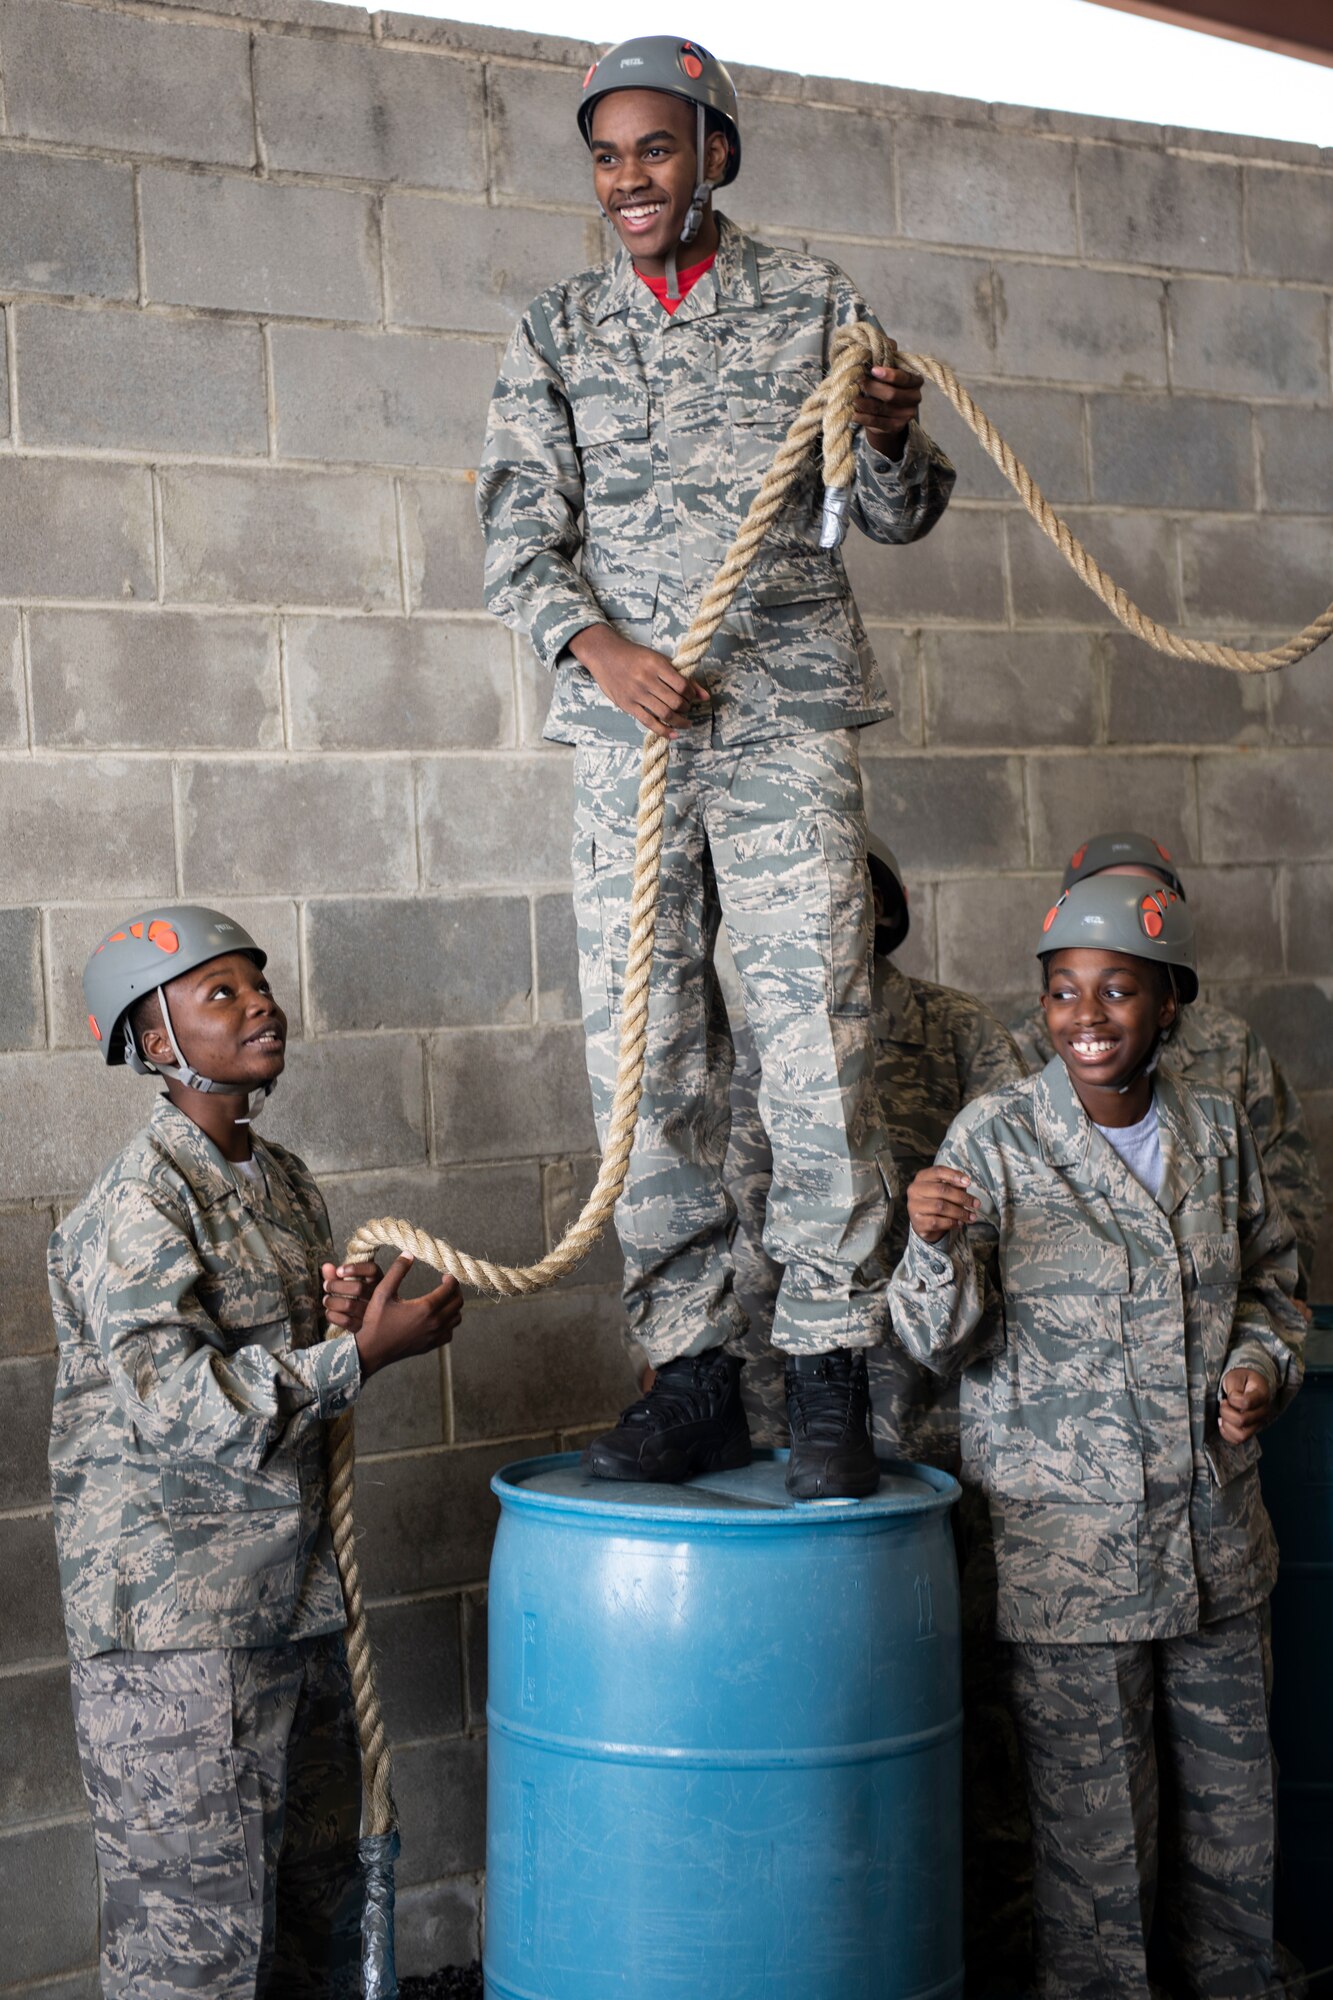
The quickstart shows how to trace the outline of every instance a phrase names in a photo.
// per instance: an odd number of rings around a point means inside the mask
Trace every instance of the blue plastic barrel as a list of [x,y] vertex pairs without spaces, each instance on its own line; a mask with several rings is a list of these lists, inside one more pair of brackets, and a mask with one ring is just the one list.
[[1265,1501],[1277,1534],[1280,1557],[1278,1582],[1272,1600],[1274,1680],[1272,1731],[1279,1767],[1279,1822],[1278,1935],[1313,1971],[1333,1965],[1333,1713],[1329,1689],[1329,1664],[1333,1657],[1333,1307],[1319,1307],[1307,1340],[1305,1383],[1291,1408],[1264,1437],[1261,1476]]
[[588,1478],[574,1454],[509,1465],[492,1482],[502,1506],[490,1577],[489,1766],[484,1992],[489,2000],[912,2000],[962,1993],[959,1599],[949,1512],[959,1489],[946,1473],[894,1464],[872,1500],[793,1504],[782,1486],[786,1453],[768,1451],[745,1471],[711,1476],[682,1487],[613,1484]]

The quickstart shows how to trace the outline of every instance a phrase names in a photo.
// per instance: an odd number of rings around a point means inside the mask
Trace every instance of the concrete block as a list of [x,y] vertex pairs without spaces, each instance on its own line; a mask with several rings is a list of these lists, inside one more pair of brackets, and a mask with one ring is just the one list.
[[46,1037],[44,1005],[42,992],[39,913],[35,908],[0,909],[0,962],[5,966],[5,978],[0,984],[0,1050],[30,1049],[42,1046]]
[[[596,1156],[548,1161],[541,1169],[542,1197],[545,1220],[545,1248],[554,1248],[582,1211],[596,1181],[601,1161]],[[623,1258],[613,1224],[608,1226],[583,1262],[561,1284],[562,1288],[612,1287],[617,1298],[621,1292],[624,1268]]]
[[1207,984],[1220,980],[1272,979],[1283,967],[1282,921],[1276,872],[1269,868],[1231,867],[1217,869],[1191,865],[1185,882],[1195,926],[1200,975]]
[[982,749],[1052,744],[1083,745],[1095,739],[1099,723],[1099,680],[1091,638],[1082,633],[940,630],[923,634],[928,741],[933,745]]
[[[44,1661],[65,1666],[67,1651],[59,1588],[58,1562],[50,1510],[0,1519],[0,1568],[5,1576],[10,1612],[0,1623],[0,1666],[9,1668],[26,1661]],[[0,1881],[7,1879],[0,1867]]]
[[[370,1628],[377,1680],[390,1739],[394,1745],[426,1738],[457,1735],[464,1729],[459,1598],[450,1594],[402,1604],[390,1601],[377,1604],[370,1613]],[[397,1366],[374,1378],[376,1382],[407,1371]],[[360,1445],[360,1412],[358,1408],[358,1441]]]
[[456,1438],[462,1443],[550,1426],[561,1428],[614,1420],[636,1391],[623,1340],[624,1316],[619,1297],[584,1289],[481,1305],[469,1312],[468,1340],[457,1339],[451,1357]]
[[826,229],[833,214],[843,234],[877,237],[896,234],[892,134],[887,122],[852,112],[817,108],[797,103],[759,100],[746,103],[744,115],[744,169],[736,184],[721,196],[721,207],[749,224],[772,225]]
[[1169,305],[1173,385],[1178,389],[1265,396],[1327,397],[1329,384],[1327,301],[1318,293],[1268,284],[1200,279],[1179,279],[1171,283]]
[[[442,1358],[437,1351],[400,1362],[379,1372],[364,1384],[357,1406],[355,1435],[358,1452],[368,1454],[443,1445],[446,1440]],[[388,1269],[388,1257],[382,1267]]]
[[395,1911],[395,1951],[397,1968],[402,1977],[428,1977],[446,1968],[472,1965],[480,1956],[481,1883],[477,1877],[460,1876],[404,1889],[398,1893]]
[[124,898],[171,894],[175,882],[170,771],[164,764],[101,759],[14,761],[7,766],[0,801],[0,833],[6,858],[6,894],[16,902],[37,901],[50,894],[53,880],[73,885],[89,896],[116,894]]
[[124,300],[138,297],[132,169],[90,160],[11,151],[0,155],[0,288]]
[[516,728],[511,645],[507,634],[495,621],[292,619],[286,622],[286,662],[293,747],[327,749],[491,749],[513,743]]
[[868,627],[871,644],[894,709],[894,715],[860,733],[862,751],[869,754],[887,754],[901,748],[920,748],[923,742],[923,705],[919,629],[904,630],[881,624],[873,624]]
[[1185,661],[1169,660],[1118,628],[1097,641],[1107,669],[1107,740],[1113,743],[1263,743],[1268,734],[1268,690],[1263,680]]
[[903,232],[934,243],[951,243],[1070,256],[1078,255],[1073,146],[1011,132],[972,130],[962,133],[952,124],[926,119],[898,123],[896,135]]
[[462,1594],[461,1605],[466,1673],[467,1706],[470,1730],[485,1726],[488,1685],[488,1617],[487,1594],[484,1588]]
[[51,1054],[21,1053],[0,1056],[0,1101],[5,1104],[6,1144],[0,1151],[0,1202],[17,1203],[64,1194],[80,1198],[98,1175],[149,1119],[154,1095],[151,1083],[121,1070],[108,1074],[90,1039],[87,1051]]
[[[469,1251],[511,1264],[536,1261],[544,1252],[540,1169],[532,1162],[492,1166],[476,1164],[442,1170],[429,1168],[332,1179],[323,1188],[332,1221],[334,1240],[340,1255],[354,1228],[366,1220],[385,1216],[405,1218]],[[416,1296],[438,1283],[437,1275],[421,1267],[404,1282],[403,1296]],[[471,1307],[465,1317],[465,1332],[471,1325]],[[389,1256],[383,1252],[380,1266],[387,1269]]]
[[86,1805],[75,1741],[68,1672],[63,1665],[5,1677],[6,1730],[0,1734],[0,1822],[6,1823],[80,1812]]
[[996,268],[998,349],[999,367],[1004,374],[1122,387],[1165,386],[1167,379],[1165,324],[1165,288],[1159,279],[1069,267],[1011,263]]
[[142,175],[141,198],[147,296],[151,301],[316,318],[374,322],[381,315],[378,236],[371,199],[353,192],[239,178],[148,170]]
[[301,1043],[290,1051],[281,1087],[265,1116],[264,1133],[297,1151],[316,1175],[411,1165],[425,1160],[426,1132],[423,1067],[417,1038],[404,1035],[377,1035]]
[[426,883],[453,890],[461,886],[568,881],[572,832],[572,794],[567,772],[555,761],[533,756],[474,757],[461,755],[422,762],[419,801],[420,843]]
[[0,607],[0,747],[27,749],[27,720],[21,621],[18,607]]
[[386,200],[384,218],[389,321],[396,324],[509,335],[518,315],[558,274],[572,274],[600,260],[595,233],[584,217],[528,209],[442,202],[423,196],[396,193]]
[[1333,1090],[1333,983],[1328,980],[1326,960],[1323,979],[1281,983],[1266,982],[1210,988],[1210,997],[1242,1014],[1277,1061],[1298,1093]]
[[0,1267],[5,1273],[5,1284],[0,1294],[0,1357],[54,1353],[55,1341],[46,1276],[47,1243],[55,1223],[54,1210],[48,1206],[0,1211]]
[[492,345],[478,342],[336,329],[273,328],[272,342],[279,449],[284,457],[462,469],[475,463],[481,452],[487,407],[495,383],[496,357]]
[[1091,464],[1095,499],[1126,506],[1194,507],[1250,510],[1255,504],[1253,453],[1249,409],[1237,403],[1182,396],[1113,395],[1089,398]]
[[[133,902],[118,897],[98,904],[56,905],[46,912],[47,946],[51,992],[51,1045],[84,1049],[91,1047],[81,980],[84,964],[101,935],[132,912]],[[289,1035],[299,1035],[302,1026],[296,907],[291,901],[227,897],[226,912],[250,931],[267,953],[266,975],[288,1018]]]
[[[1286,905],[1286,967],[1292,974],[1326,978],[1328,970],[1328,939],[1333,933],[1333,861],[1285,869]],[[1265,968],[1270,971],[1282,961],[1274,957]]]
[[484,191],[483,76],[480,64],[442,58],[426,60],[376,46],[331,39],[264,35],[256,39],[255,91],[261,145],[269,168],[460,191]]
[[1088,753],[1077,756],[1044,756],[1029,760],[1028,777],[1033,862],[1038,869],[1063,868],[1071,852],[1096,831],[1126,826],[1146,829],[1182,862],[1195,851],[1195,806],[1191,761],[1184,756]]
[[140,612],[41,609],[29,613],[34,742],[40,747],[154,749],[279,748],[283,739],[276,634],[271,620],[245,617],[212,617],[153,608]]
[[47,1455],[56,1364],[54,1354],[0,1361],[0,1392],[6,1412],[6,1422],[0,1437],[0,1508],[21,1508],[47,1505],[50,1495]]
[[[1150,616],[1174,625],[1180,617],[1173,523],[1150,513],[1120,514],[1070,508],[1063,518],[1096,558]],[[1114,622],[1111,615],[1025,513],[1011,512],[1006,521],[1014,619],[1021,624],[1038,620],[1105,626]]]
[[476,514],[475,491],[471,482],[417,482],[405,480],[402,484],[405,548],[410,603],[413,609],[479,611],[482,607],[484,541]]
[[390,479],[362,474],[172,467],[161,474],[166,595],[169,599],[285,606],[345,605],[367,609],[402,609],[394,496]]
[[470,1029],[436,1036],[431,1057],[437,1157],[445,1162],[532,1157],[596,1151],[589,1087],[584,1066],[582,1028],[572,1025],[536,1029]]
[[[827,257],[846,271],[888,333],[905,349],[944,355],[960,370],[991,368],[994,354],[993,299],[989,261],[905,247],[828,242],[815,238],[808,245],[813,253]],[[926,427],[932,425],[935,400],[932,394]]]
[[1155,149],[1081,146],[1077,150],[1080,206],[1084,255],[1097,261],[1151,265],[1184,270],[1237,272],[1243,268],[1241,221],[1241,170],[1237,165],[1193,159]]
[[188,898],[234,892],[311,894],[414,888],[416,871],[410,771],[401,761],[326,758],[316,761],[273,760],[188,762],[180,765],[178,781],[184,888]]
[[[1019,388],[986,382],[977,393],[977,401],[1050,500],[1058,504],[1089,498],[1082,395],[1045,388]],[[927,429],[937,439],[958,471],[957,494],[967,498],[1014,499],[1014,489],[946,399],[928,389],[923,414]]]
[[983,857],[993,867],[1022,867],[1027,859],[1021,760],[1016,757],[903,756],[867,760],[865,773],[869,814],[904,868],[922,873],[974,868]]
[[1272,512],[1327,513],[1333,493],[1333,411],[1308,407],[1287,408],[1272,406],[1255,411],[1260,443],[1263,507]]
[[53,459],[7,458],[0,454],[0,595],[26,598],[59,597],[116,600],[153,597],[155,578],[151,479],[146,468]]
[[267,449],[267,409],[261,341],[257,327],[169,319],[136,311],[94,313],[57,306],[33,306],[16,312],[21,400],[19,418],[24,444],[191,452],[236,456],[263,455]]
[[975,622],[1000,622],[1005,618],[1001,517],[995,512],[951,508],[925,539],[908,546],[877,545],[853,530],[844,546],[847,568],[862,616],[902,622],[938,618]]
[[498,1507],[490,1491],[490,1478],[505,1463],[551,1451],[554,1439],[548,1434],[476,1446],[433,1450],[363,1461],[357,1472],[357,1512],[363,1586],[371,1599],[427,1592],[485,1578]]
[[555,34],[512,29],[384,10],[373,17],[384,41],[445,49],[465,54],[498,56],[510,62],[537,62],[547,66],[560,65],[577,73],[576,84],[600,50],[590,42]]
[[538,1008],[539,1017],[544,1021],[572,1021],[581,1019],[576,934],[571,897],[566,891],[535,898],[535,924]]
[[251,166],[254,156],[248,37],[237,32],[128,15],[58,0],[5,0],[0,28],[5,54],[7,132],[30,139],[63,141],[82,147],[237,166]]
[[[1333,742],[1333,710],[1328,697],[1328,662],[1325,652],[1319,652],[1271,677],[1270,694],[1273,738],[1277,742],[1297,745]],[[1286,631],[1269,637],[1267,644],[1286,637]]]
[[1282,170],[1257,163],[1244,168],[1248,269],[1259,274],[1326,284],[1333,266],[1333,175],[1312,175]]
[[380,897],[311,902],[306,910],[306,932],[313,1024],[316,1032],[414,1027],[432,1028],[528,1022],[533,978],[529,903],[523,896],[461,897],[426,896],[400,901]]
[[1043,916],[1060,893],[1060,873],[1036,874],[969,876],[939,882],[936,889],[939,941],[939,977],[941,982],[982,997],[1009,992],[1024,996],[1028,1005],[1041,988],[1036,952]]
[[394,1786],[403,1838],[403,1851],[396,1871],[405,1888],[424,1878],[482,1869],[485,1859],[485,1811],[486,1761],[484,1740],[457,1738],[453,1740],[410,1746],[394,1756]]
[[1201,518],[1181,525],[1182,575],[1185,611],[1191,622],[1211,627],[1220,622],[1295,631],[1324,608],[1329,599],[1329,576],[1333,568],[1333,519],[1283,519],[1269,516],[1248,520]]
[[573,133],[570,110],[579,79],[557,69],[521,67],[493,62],[487,71],[492,189],[501,196],[533,197],[543,202],[577,206],[590,215],[595,213],[590,158]]
[[1282,751],[1208,755],[1197,760],[1203,858],[1215,863],[1325,861],[1333,852],[1333,789],[1327,782],[1327,757],[1321,749],[1287,749]]
[[[98,1968],[94,1963],[78,1972],[43,1983],[37,1988],[11,1989],[11,1994],[19,2000],[101,2000],[101,1986]],[[194,0],[184,0],[184,4],[194,4]],[[320,0],[320,4],[327,4],[329,0]]]
[[80,1817],[0,1834],[0,1884],[6,1913],[6,1972],[20,1982],[56,1976],[80,1967],[97,1956],[98,1914],[95,1863],[91,1824],[85,1812]]

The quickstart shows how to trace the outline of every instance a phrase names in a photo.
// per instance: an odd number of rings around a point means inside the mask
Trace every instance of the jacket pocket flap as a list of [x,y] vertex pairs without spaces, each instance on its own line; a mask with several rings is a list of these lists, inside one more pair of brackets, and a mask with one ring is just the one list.
[[164,1506],[170,1515],[211,1516],[298,1507],[300,1498],[299,1479],[295,1463],[264,1471],[242,1471],[216,1463],[196,1468],[162,1467],[161,1489]]
[[1233,1233],[1227,1232],[1220,1235],[1187,1237],[1186,1245],[1197,1283],[1201,1286],[1222,1287],[1238,1285],[1240,1276],[1240,1253],[1238,1237]]
[[649,434],[649,406],[646,396],[636,396],[623,390],[591,390],[573,395],[572,404],[576,439],[580,448],[647,439]]
[[751,572],[746,586],[751,603],[760,606],[778,606],[809,601],[848,598],[850,593],[842,571],[829,552],[813,550],[806,552],[795,550],[770,558],[767,566],[761,560]]

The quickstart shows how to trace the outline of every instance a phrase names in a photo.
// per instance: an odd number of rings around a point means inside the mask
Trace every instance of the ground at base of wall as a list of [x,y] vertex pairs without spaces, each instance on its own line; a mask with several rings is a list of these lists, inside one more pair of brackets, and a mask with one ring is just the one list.
[[404,1978],[400,1983],[400,2000],[482,2000],[482,1969],[479,1961],[474,1961],[470,1966],[446,1968],[429,1976]]

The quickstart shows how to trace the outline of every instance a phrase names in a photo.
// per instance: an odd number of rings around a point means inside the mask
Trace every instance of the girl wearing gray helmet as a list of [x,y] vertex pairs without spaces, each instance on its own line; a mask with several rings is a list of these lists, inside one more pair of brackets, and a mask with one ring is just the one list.
[[1041,1072],[976,1101],[953,1122],[935,1163],[910,1185],[908,1248],[889,1289],[894,1328],[912,1354],[941,1373],[961,1366],[962,1480],[985,1494],[995,1529],[999,1624],[1023,1751],[1033,1830],[1038,1994],[1045,2000],[1097,2000],[1106,1993],[1260,1996],[1278,1976],[1272,1925],[1275,1802],[1266,1708],[1267,1608],[1278,1556],[1257,1480],[1258,1432],[1287,1406],[1301,1383],[1304,1323],[1292,1300],[1296,1269],[1292,1228],[1272,1195],[1246,1115],[1227,1092],[1188,1084],[1154,1063],[1163,1039],[1197,992],[1191,920],[1176,890],[1143,876],[1102,876],[1074,884],[1048,913],[1036,942],[1054,1055]]

